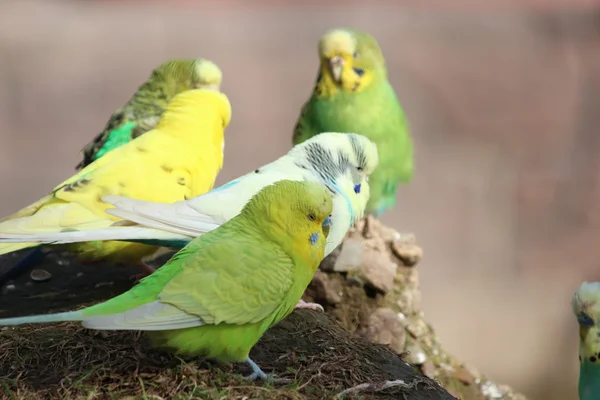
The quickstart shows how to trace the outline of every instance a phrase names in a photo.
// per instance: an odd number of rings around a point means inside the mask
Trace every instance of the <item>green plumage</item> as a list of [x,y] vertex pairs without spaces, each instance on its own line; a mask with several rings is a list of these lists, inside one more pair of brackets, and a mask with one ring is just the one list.
[[580,365],[580,374],[578,390],[580,400],[596,400],[600,399],[600,366],[597,362],[593,363],[588,360],[583,360]]
[[[413,174],[413,147],[404,113],[394,91],[387,78],[387,72],[384,59],[376,40],[366,33],[348,29],[338,29],[326,33],[321,39],[319,46],[321,65],[319,74],[311,97],[304,105],[294,131],[293,143],[298,144],[322,132],[350,132],[364,135],[377,144],[379,155],[379,165],[369,179],[371,193],[366,212],[377,216],[395,205],[395,195],[398,184],[409,182]],[[332,65],[337,62],[343,62],[337,80]]]
[[[283,181],[266,187],[253,197],[239,214],[218,228],[193,240],[162,267],[125,293],[103,303],[78,311],[56,314],[0,320],[0,325],[14,325],[39,322],[80,321],[87,328],[117,330],[147,330],[153,344],[180,354],[211,357],[224,361],[248,361],[249,352],[265,331],[292,312],[312,278],[324,256],[327,231],[322,224],[332,211],[332,200],[326,186],[313,182]],[[255,371],[254,377],[265,375],[256,365],[249,361]]]
[[203,59],[176,59],[167,61],[157,67],[148,79],[139,88],[126,105],[114,112],[102,132],[91,142],[82,149],[84,159],[75,168],[81,169],[110,151],[132,140],[155,127],[168,104],[174,96],[181,92],[199,87],[203,83],[198,68]]

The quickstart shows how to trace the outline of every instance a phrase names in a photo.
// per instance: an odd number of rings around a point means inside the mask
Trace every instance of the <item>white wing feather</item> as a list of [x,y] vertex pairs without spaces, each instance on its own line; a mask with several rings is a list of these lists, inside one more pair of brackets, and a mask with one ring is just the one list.
[[118,314],[87,317],[81,322],[83,326],[90,329],[115,330],[136,330],[153,331],[177,329],[196,327],[204,325],[204,322],[198,317],[187,313],[170,304],[154,301]]

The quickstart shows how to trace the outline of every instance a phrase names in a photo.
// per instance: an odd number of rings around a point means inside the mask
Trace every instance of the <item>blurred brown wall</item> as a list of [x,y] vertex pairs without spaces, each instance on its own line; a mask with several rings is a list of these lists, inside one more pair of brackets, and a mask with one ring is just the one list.
[[[305,2],[184,2],[167,6],[137,2],[5,2],[0,5],[0,184],[2,191],[0,215],[5,215],[37,199],[74,171],[81,147],[103,128],[109,114],[124,103],[155,65],[170,57],[208,57],[224,70],[224,89],[233,104],[233,120],[226,133],[226,161],[218,182],[223,183],[284,153],[291,145],[290,135],[301,106],[310,93],[317,67],[316,43],[321,33],[333,26],[349,26],[367,30],[378,39],[388,60],[390,78],[409,117],[416,146],[417,171],[414,183],[400,190],[397,208],[383,219],[398,230],[415,232],[426,253],[421,268],[424,308],[447,347],[494,379],[513,385],[536,399],[574,399],[577,374],[577,329],[569,308],[570,296],[582,279],[598,279],[600,196],[598,113],[600,97],[600,14],[590,12],[538,13],[478,11],[422,11],[412,2],[385,2]],[[569,0],[573,7],[598,2]]]

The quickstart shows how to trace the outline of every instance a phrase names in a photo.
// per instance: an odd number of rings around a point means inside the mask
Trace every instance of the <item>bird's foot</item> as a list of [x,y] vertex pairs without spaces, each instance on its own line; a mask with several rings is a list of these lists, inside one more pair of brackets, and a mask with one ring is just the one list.
[[253,372],[250,375],[243,377],[245,380],[252,381],[259,379],[270,382],[279,383],[289,383],[293,380],[286,378],[277,378],[272,374],[268,374],[264,373],[256,363],[249,358],[245,362],[252,368]]
[[300,299],[300,301],[296,304],[295,309],[311,309],[309,310],[324,312],[324,310],[323,306],[317,303],[305,302],[304,300]]

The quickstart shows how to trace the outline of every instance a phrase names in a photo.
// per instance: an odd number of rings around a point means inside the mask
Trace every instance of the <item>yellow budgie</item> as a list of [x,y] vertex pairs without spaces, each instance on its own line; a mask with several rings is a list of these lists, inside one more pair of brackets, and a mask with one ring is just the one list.
[[[231,106],[227,97],[218,90],[205,88],[186,91],[178,94],[171,102],[154,129],[101,157],[56,187],[51,193],[35,203],[0,221],[0,234],[27,234],[61,232],[72,230],[106,228],[119,219],[106,213],[105,209],[111,206],[100,199],[105,195],[114,194],[150,201],[170,203],[191,198],[204,193],[211,189],[223,163],[224,131],[231,119]],[[154,270],[143,262],[156,253],[160,247],[120,241],[98,241],[65,245],[63,249],[77,254],[80,261],[87,262],[105,260],[119,264],[129,264],[140,265],[146,272]],[[2,243],[0,247],[0,254],[40,245],[39,243]],[[38,248],[29,258],[37,258],[46,251]],[[215,73],[221,71],[213,64]]]

